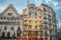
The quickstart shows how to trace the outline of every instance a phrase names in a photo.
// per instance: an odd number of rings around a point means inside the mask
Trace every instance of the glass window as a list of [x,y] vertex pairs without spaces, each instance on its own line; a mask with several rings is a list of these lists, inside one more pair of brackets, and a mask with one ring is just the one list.
[[27,40],[27,38],[22,39],[25,40]]
[[7,27],[5,25],[4,30],[7,30]]
[[42,30],[43,26],[42,28],[42,25],[39,25],[40,30]]
[[24,27],[23,27],[25,31],[27,28],[27,24],[24,24]]
[[30,24],[32,20],[29,20],[29,22]]
[[7,35],[7,37],[10,37],[10,32],[8,32]]
[[31,25],[29,25],[29,29],[31,29]]
[[48,8],[48,13],[50,13],[50,8]]
[[40,36],[44,35],[43,34],[43,32],[40,32]]
[[37,16],[37,13],[35,13],[35,16]]
[[6,19],[6,17],[3,18]]
[[31,15],[31,12],[29,12],[29,15]]
[[28,36],[33,36],[33,32],[31,31],[29,31],[28,34]]
[[51,18],[50,14],[48,17]]
[[45,13],[45,7],[44,9],[44,15]]
[[3,30],[2,35],[3,39],[5,36],[5,32]]
[[23,35],[26,36],[27,36],[27,32],[23,32]]
[[18,30],[20,30],[20,27],[18,27]]
[[37,21],[36,19],[35,23],[39,22]]
[[45,20],[44,18],[44,24],[47,24],[48,23],[46,18]]
[[11,14],[13,13],[8,13],[9,16],[13,15]]
[[21,32],[20,27],[18,27],[17,32],[17,36],[20,37]]
[[36,31],[38,28],[38,26],[36,24],[35,27]]
[[34,16],[36,15],[32,14],[32,18],[36,17]]
[[34,32],[35,36],[38,36],[38,32],[36,32],[38,31]]
[[11,30],[14,30],[13,26],[12,28],[11,26]]
[[1,18],[2,20],[2,17]]
[[44,19],[47,19],[47,17],[48,16],[44,15]]
[[30,35],[32,34],[30,30],[28,33],[28,36],[32,36]]

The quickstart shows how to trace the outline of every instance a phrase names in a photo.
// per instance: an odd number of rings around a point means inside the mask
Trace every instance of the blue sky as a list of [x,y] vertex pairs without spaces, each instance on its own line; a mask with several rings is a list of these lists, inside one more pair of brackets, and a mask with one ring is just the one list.
[[[2,12],[9,4],[13,4],[14,6],[21,15],[22,13],[22,11],[25,7],[26,9],[27,1],[27,0],[0,0],[0,12]],[[47,4],[49,6],[53,8],[53,9],[56,13],[56,14],[58,18],[60,14],[61,16],[61,0],[29,0],[31,2],[29,3],[34,3],[35,5],[39,7],[41,3]]]

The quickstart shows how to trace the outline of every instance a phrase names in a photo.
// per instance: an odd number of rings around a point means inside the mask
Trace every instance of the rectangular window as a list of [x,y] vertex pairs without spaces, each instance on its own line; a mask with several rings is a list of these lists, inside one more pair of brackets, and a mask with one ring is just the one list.
[[39,25],[40,30],[42,30],[43,26],[41,25]]
[[29,25],[28,29],[32,29],[32,27],[33,26]]
[[14,30],[13,26],[12,28],[11,26],[11,30]]
[[13,13],[8,13],[9,16],[13,15],[11,14]]
[[38,26],[36,24],[35,27],[36,31],[38,28]]
[[37,16],[37,13],[35,13],[35,16]]
[[31,16],[31,12],[29,12],[29,16]]
[[1,18],[2,20],[2,17]]
[[43,34],[42,30],[40,33],[40,36],[44,35]]
[[4,30],[7,30],[7,27],[5,25]]
[[23,33],[23,36],[27,36],[27,32],[25,30]]
[[30,32],[29,30],[28,35],[28,36],[32,36],[33,35],[31,30]]
[[38,32],[36,31],[34,33],[36,38],[38,36]]
[[27,30],[27,24],[25,24],[23,28],[25,29],[23,30]]

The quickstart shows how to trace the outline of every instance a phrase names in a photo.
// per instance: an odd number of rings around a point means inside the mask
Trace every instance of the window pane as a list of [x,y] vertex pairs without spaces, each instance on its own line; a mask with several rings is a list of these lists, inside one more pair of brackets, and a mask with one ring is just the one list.
[[11,30],[14,30],[13,26],[12,28],[11,26]]
[[35,33],[35,36],[38,36],[38,32],[37,31],[33,33]]
[[37,16],[37,13],[35,13],[35,16]]
[[31,16],[31,12],[29,12],[30,17]]
[[7,27],[4,27],[4,30],[7,30]]
[[8,13],[9,16],[13,15],[11,14],[13,13]]

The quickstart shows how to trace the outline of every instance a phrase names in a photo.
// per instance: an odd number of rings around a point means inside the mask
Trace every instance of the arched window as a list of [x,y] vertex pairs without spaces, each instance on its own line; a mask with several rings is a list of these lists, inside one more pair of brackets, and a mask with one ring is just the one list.
[[13,13],[8,13],[8,16],[11,16],[12,14]]
[[8,32],[7,35],[8,39],[10,36],[10,32]]
[[38,35],[38,31],[35,31],[34,33],[36,38]]
[[3,30],[2,34],[2,38],[6,37],[5,36],[5,32]]
[[30,17],[31,16],[31,12],[29,12]]
[[20,27],[18,27],[17,32],[17,36],[20,36],[21,32]]
[[13,26],[12,28],[11,26],[11,30],[14,30]]
[[7,30],[7,27],[5,25],[4,30]]
[[17,30],[20,30],[20,28],[19,26]]
[[6,17],[3,18],[6,19]]
[[37,13],[35,13],[35,16],[37,16]]
[[2,17],[1,18],[2,20]]
[[13,37],[15,38],[15,31]]

